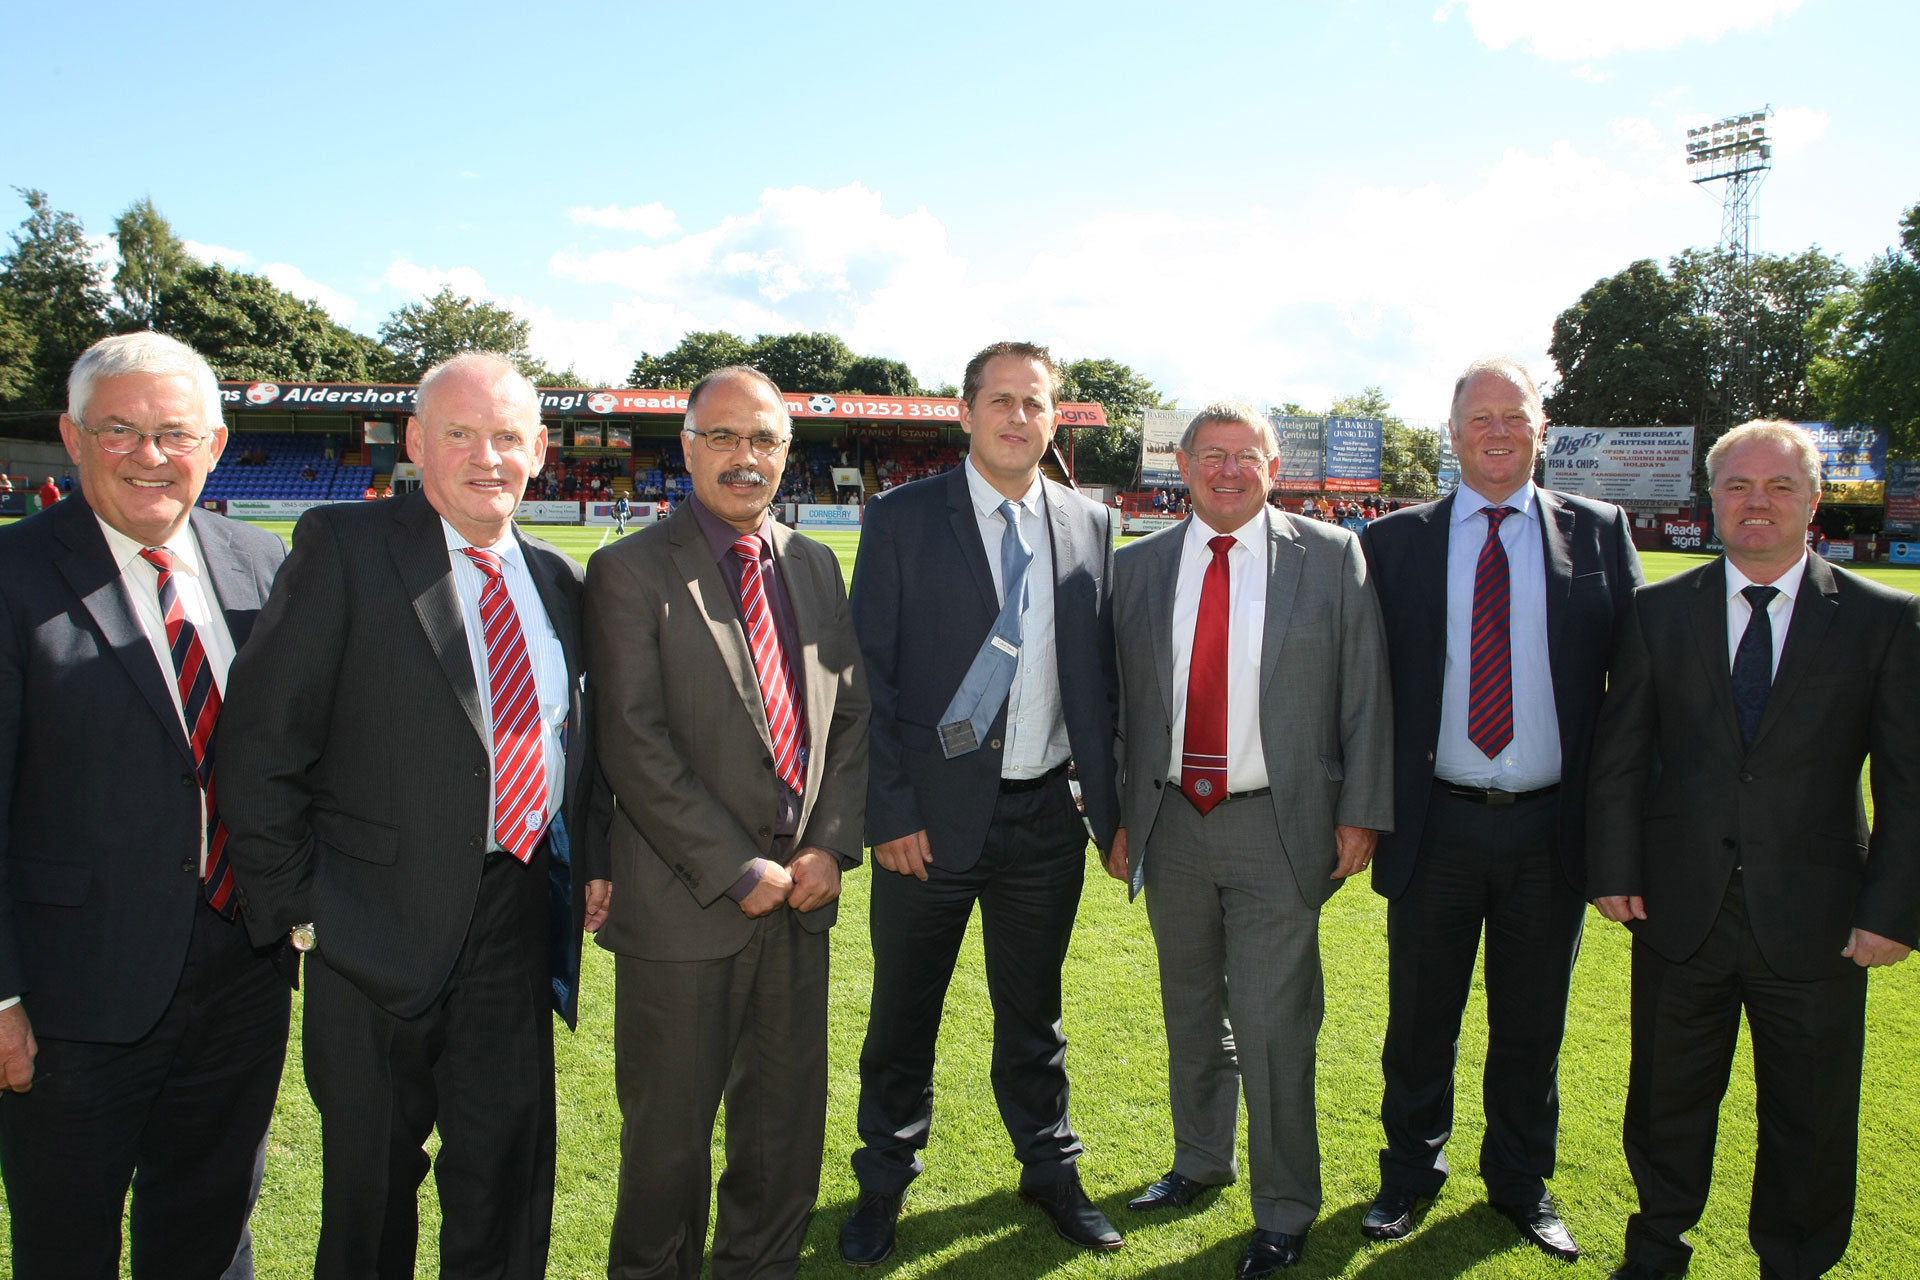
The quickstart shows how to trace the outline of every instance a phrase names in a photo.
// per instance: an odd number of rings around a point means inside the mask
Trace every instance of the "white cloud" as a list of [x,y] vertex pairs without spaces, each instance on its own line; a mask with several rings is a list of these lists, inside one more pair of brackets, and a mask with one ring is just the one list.
[[1617,52],[1669,49],[1691,40],[1712,41],[1732,31],[1746,32],[1769,27],[1776,18],[1797,10],[1802,0],[1610,0],[1606,3],[1568,3],[1564,0],[1446,0],[1434,15],[1436,23],[1447,21],[1455,10],[1462,10],[1476,38],[1492,49],[1503,50],[1523,42],[1542,58],[1569,61],[1603,58]]
[[1614,78],[1615,73],[1610,71],[1600,71],[1588,65],[1583,64],[1573,68],[1571,74],[1577,78],[1595,84],[1603,84]]
[[628,207],[612,206],[597,209],[586,205],[569,209],[569,216],[574,223],[619,230],[635,231],[651,238],[658,238],[677,232],[681,229],[675,213],[656,200],[648,204]]
[[207,265],[217,263],[230,269],[243,268],[251,263],[252,255],[244,250],[189,240],[184,240],[182,245],[187,253],[201,263]]
[[337,290],[311,279],[299,268],[283,261],[265,265],[259,272],[277,287],[297,297],[315,302],[327,311],[336,322],[349,326],[362,316],[362,308],[349,297]]
[[388,286],[410,297],[428,298],[449,287],[457,295],[480,299],[489,298],[484,278],[475,268],[462,266],[446,270],[435,267],[422,267],[405,258],[399,258],[390,265],[384,277]]
[[1776,111],[1768,124],[1768,131],[1772,136],[1776,153],[1781,156],[1790,156],[1804,153],[1825,137],[1831,121],[1829,113],[1806,107],[1788,107]]

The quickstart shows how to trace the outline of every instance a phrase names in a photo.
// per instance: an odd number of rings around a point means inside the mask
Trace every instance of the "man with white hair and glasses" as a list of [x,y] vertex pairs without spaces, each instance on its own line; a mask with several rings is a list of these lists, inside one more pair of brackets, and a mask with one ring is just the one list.
[[78,497],[0,531],[0,939],[0,1166],[7,1186],[14,1276],[118,1277],[123,1211],[129,1217],[132,1274],[189,1277],[253,1275],[247,1224],[284,1057],[293,966],[284,940],[255,947],[240,919],[219,798],[222,704],[230,666],[266,597],[285,548],[274,535],[196,508],[203,484],[226,444],[217,380],[203,358],[179,341],[146,331],[101,340],[73,368],[61,437],[81,476]]

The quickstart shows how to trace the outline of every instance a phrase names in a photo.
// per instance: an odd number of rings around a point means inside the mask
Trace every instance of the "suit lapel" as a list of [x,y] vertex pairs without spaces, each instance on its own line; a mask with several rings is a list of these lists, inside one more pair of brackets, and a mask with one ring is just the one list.
[[1268,533],[1268,575],[1261,663],[1262,706],[1268,705],[1264,695],[1273,677],[1292,612],[1292,604],[1299,584],[1305,553],[1303,545],[1295,538],[1287,517],[1268,508],[1266,514]]
[[1424,510],[1420,515],[1428,526],[1426,534],[1413,540],[1410,556],[1413,582],[1428,594],[1431,606],[1420,610],[1419,615],[1428,630],[1425,648],[1429,660],[1432,692],[1437,699],[1444,688],[1449,599],[1448,591],[1450,544],[1455,496],[1450,494]]
[[746,635],[739,613],[691,506],[681,505],[670,519],[670,535],[674,543],[673,559],[729,673],[739,699],[745,707],[761,739],[771,755],[772,741]]
[[1809,553],[1801,585],[1795,600],[1781,657],[1761,723],[1756,732],[1754,742],[1756,748],[1779,717],[1796,687],[1812,665],[1812,656],[1825,636],[1839,607],[1837,587],[1832,568],[1819,556]]
[[1560,654],[1568,648],[1563,644],[1567,602],[1570,597],[1572,578],[1571,542],[1575,521],[1573,509],[1549,491],[1536,487],[1535,494],[1545,555],[1547,630],[1550,654]]
[[78,493],[54,509],[55,564],[94,621],[106,643],[157,716],[161,718],[187,765],[194,765],[192,750],[167,685],[169,674],[163,673],[94,516]]
[[389,548],[417,619],[481,745],[492,750],[481,706],[473,659],[452,574],[445,537],[438,514],[418,492],[397,502]]
[[235,652],[244,646],[260,607],[264,594],[252,568],[234,553],[230,529],[196,509],[190,518],[214,601],[220,609]]
[[565,801],[570,804],[581,782],[581,761],[585,743],[577,731],[580,727],[582,676],[578,627],[573,608],[559,583],[547,556],[536,552],[515,525],[513,532],[519,543],[523,559],[554,633],[559,638],[566,670],[568,687],[566,692],[569,710],[569,730],[565,736]]
[[1162,695],[1164,710],[1170,721],[1174,704],[1172,620],[1179,568],[1192,517],[1189,516],[1160,539],[1153,549],[1155,553],[1145,558],[1149,617],[1155,620],[1151,629],[1154,641],[1155,668]]
[[1722,557],[1705,567],[1696,580],[1693,619],[1696,642],[1706,676],[1712,713],[1721,724],[1737,754],[1744,754],[1746,750],[1739,727],[1731,686],[1731,658],[1728,647],[1726,560]]
[[967,565],[980,599],[990,620],[997,617],[1001,606],[995,589],[991,568],[988,562],[963,463],[948,473],[947,492],[951,526],[963,559]]

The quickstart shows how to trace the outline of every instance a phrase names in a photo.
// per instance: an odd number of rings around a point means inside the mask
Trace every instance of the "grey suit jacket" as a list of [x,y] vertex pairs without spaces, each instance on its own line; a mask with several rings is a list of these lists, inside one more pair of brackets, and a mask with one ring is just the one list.
[[[611,913],[597,940],[610,951],[651,960],[687,961],[722,958],[742,949],[756,925],[726,893],[755,859],[770,856],[778,805],[769,729],[742,621],[691,506],[683,503],[670,518],[595,552],[587,574],[587,654],[599,726],[600,765],[615,804],[610,836],[614,889]],[[803,683],[809,751],[794,849],[824,847],[850,863],[859,861],[866,789],[868,697],[837,558],[827,547],[774,524],[772,549],[792,606],[800,653],[787,655]],[[837,902],[797,915],[802,928],[824,931],[837,919]]]
[[[1386,830],[1392,827],[1392,734],[1390,690],[1379,610],[1356,538],[1345,529],[1267,509],[1268,582],[1261,659],[1260,731],[1277,823],[1276,839],[1305,901],[1317,908],[1337,890],[1334,825]],[[1116,560],[1115,627],[1121,682],[1120,788],[1133,894],[1144,884],[1144,858],[1160,807],[1176,790],[1167,783],[1173,752],[1173,614],[1181,551],[1191,518],[1120,548]]]
[[[146,1034],[164,1011],[178,983],[202,890],[198,873],[201,809],[193,754],[167,687],[173,673],[161,670],[92,511],[79,493],[0,532],[0,998],[21,995],[36,1034],[92,1042],[129,1043]],[[286,549],[273,534],[197,509],[190,515],[216,603],[237,649],[244,645]],[[214,739],[223,797],[228,738],[225,714]]]
[[[223,733],[222,809],[230,828],[230,851],[251,934],[263,944],[310,920],[327,964],[396,1016],[411,1018],[426,1008],[443,987],[466,940],[491,835],[486,826],[491,793],[491,749],[441,521],[422,493],[394,500],[327,505],[307,512],[250,644],[235,662]],[[561,817],[574,840],[572,873],[550,935],[557,967],[577,968],[585,880],[605,876],[586,816],[592,766],[580,640],[581,568],[557,548],[517,533],[542,602],[566,655],[571,701]]]

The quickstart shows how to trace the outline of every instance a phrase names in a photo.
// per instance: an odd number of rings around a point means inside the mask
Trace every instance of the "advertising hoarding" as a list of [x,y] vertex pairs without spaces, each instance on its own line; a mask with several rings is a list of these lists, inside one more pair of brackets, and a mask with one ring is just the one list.
[[1692,465],[1695,428],[1687,425],[1619,428],[1549,427],[1545,453],[1545,486],[1554,490],[1625,505],[1676,506],[1688,504],[1692,490]]
[[1381,489],[1381,462],[1383,423],[1377,419],[1328,417],[1325,421],[1326,436],[1324,489],[1329,492],[1376,493]]
[[1824,482],[1822,502],[1841,505],[1881,505],[1886,499],[1887,435],[1877,428],[1862,426],[1837,427],[1827,423],[1804,423],[1822,453]]
[[1177,410],[1148,409],[1142,411],[1142,448],[1140,484],[1142,489],[1181,484],[1175,455],[1178,442],[1193,415]]
[[1324,420],[1317,418],[1288,416],[1275,414],[1271,418],[1278,440],[1280,456],[1277,486],[1283,492],[1320,492],[1325,477],[1325,437]]

